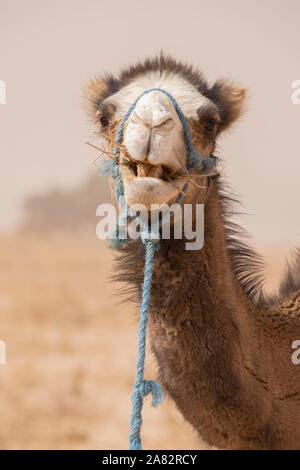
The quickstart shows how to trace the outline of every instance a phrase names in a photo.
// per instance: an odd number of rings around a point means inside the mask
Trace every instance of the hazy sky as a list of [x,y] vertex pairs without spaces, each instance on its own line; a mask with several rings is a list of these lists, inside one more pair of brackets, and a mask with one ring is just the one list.
[[7,105],[0,105],[0,140],[1,170],[0,229],[12,228],[19,219],[22,200],[28,194],[58,184],[70,186],[82,180],[91,169],[88,163],[96,156],[84,143],[90,131],[83,105],[82,87],[91,76],[107,71],[117,72],[120,67],[158,52],[162,49],[199,67],[211,83],[221,77],[227,77],[249,87],[250,93],[247,113],[238,125],[221,139],[218,153],[227,163],[226,172],[234,190],[242,196],[245,209],[251,215],[246,218],[246,225],[258,242],[284,243],[291,247],[300,241],[299,205],[300,195],[299,181],[300,167],[300,105],[291,104],[291,83],[300,78],[300,0],[150,0],[116,0],[112,1],[92,0],[0,0],[0,79],[5,81],[7,89]]

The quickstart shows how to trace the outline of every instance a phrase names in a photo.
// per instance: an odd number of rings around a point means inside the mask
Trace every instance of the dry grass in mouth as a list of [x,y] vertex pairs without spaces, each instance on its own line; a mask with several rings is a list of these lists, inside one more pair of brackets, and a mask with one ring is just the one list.
[[[101,152],[101,153],[96,159],[92,161],[94,165],[96,161],[104,155],[121,166],[131,169],[135,174],[135,176],[139,176],[143,173],[143,176],[154,176],[152,170],[156,168],[161,168],[160,175],[159,177],[164,181],[171,181],[183,176],[178,174],[166,167],[162,165],[156,167],[149,163],[133,159],[128,153],[126,148],[124,146],[120,147],[120,153],[113,152],[100,148],[89,142],[86,142],[86,144],[97,150]],[[121,161],[119,158],[121,155]],[[143,168],[143,171],[140,169]]]
[[[130,169],[134,172],[135,176],[151,176],[157,177],[163,181],[171,183],[178,189],[177,185],[175,184],[175,180],[182,180],[183,182],[187,182],[200,189],[207,189],[207,185],[203,186],[196,181],[197,178],[203,178],[203,175],[193,174],[188,173],[184,175],[174,171],[163,165],[155,166],[149,163],[136,160],[130,156],[126,148],[123,144],[118,143],[111,137],[101,132],[96,132],[94,133],[105,138],[120,150],[118,153],[102,149],[88,142],[85,143],[101,152],[101,154],[91,163],[94,164],[101,156],[105,155],[119,165]],[[214,176],[224,170],[222,169],[205,176]],[[160,175],[156,176],[155,173]],[[122,159],[120,160],[120,155]]]

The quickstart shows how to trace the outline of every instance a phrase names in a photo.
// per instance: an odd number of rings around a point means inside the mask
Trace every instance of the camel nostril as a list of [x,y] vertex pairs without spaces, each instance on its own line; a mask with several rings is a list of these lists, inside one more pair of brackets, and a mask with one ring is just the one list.
[[153,126],[154,129],[158,128],[166,130],[170,130],[175,126],[175,122],[173,118],[166,118],[166,119],[157,125]]
[[131,122],[135,124],[141,124],[145,126],[150,129],[158,129],[156,128],[170,129],[175,126],[175,122],[172,116],[168,113],[155,113],[152,115],[146,112],[142,113],[138,113],[137,111],[133,111],[131,117]]
[[148,121],[148,119],[144,118],[144,119],[135,111],[133,111],[130,119],[132,123],[139,124],[139,123],[144,125],[145,126],[150,128],[151,127]]

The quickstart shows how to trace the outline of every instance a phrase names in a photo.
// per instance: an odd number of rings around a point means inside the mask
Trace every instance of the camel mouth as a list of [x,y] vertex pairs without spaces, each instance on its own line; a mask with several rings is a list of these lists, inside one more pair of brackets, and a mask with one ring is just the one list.
[[136,204],[144,204],[151,211],[151,205],[156,205],[171,204],[175,203],[185,183],[184,176],[186,172],[173,169],[161,164],[153,164],[147,161],[139,161],[127,158],[121,156],[120,160],[122,164],[120,168],[122,178],[124,186],[124,194],[129,206]]
[[162,181],[169,182],[175,181],[183,175],[175,171],[164,165],[155,165],[151,163],[143,161],[144,162],[139,162],[135,160],[131,160],[128,163],[128,168],[132,173],[135,177],[151,177],[161,179]]

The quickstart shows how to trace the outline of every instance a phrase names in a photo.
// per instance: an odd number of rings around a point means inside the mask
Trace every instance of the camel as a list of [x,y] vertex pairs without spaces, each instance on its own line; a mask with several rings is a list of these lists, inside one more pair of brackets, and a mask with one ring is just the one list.
[[[185,239],[161,240],[160,248],[155,255],[151,301],[148,325],[151,347],[157,362],[159,380],[164,390],[172,399],[183,416],[209,445],[222,449],[300,449],[300,366],[291,361],[293,341],[300,339],[300,252],[296,252],[294,262],[289,265],[278,293],[271,297],[263,293],[263,264],[260,256],[244,241],[243,230],[232,221],[234,201],[224,186],[223,176],[197,178],[197,184],[191,184],[182,203],[203,203],[205,208],[204,247],[199,250],[185,250]],[[247,90],[230,81],[217,81],[211,87],[196,69],[163,54],[125,69],[117,76],[109,75],[92,80],[87,87],[89,112],[111,151],[119,123],[131,104],[144,90],[156,87],[167,90],[178,102],[190,127],[194,146],[203,157],[213,155],[218,138],[240,117],[244,109]],[[150,208],[151,203],[174,203],[181,189],[186,171],[187,153],[181,124],[169,98],[161,93],[154,91],[141,98],[125,126],[120,160],[131,158],[134,163],[130,168],[125,165],[120,167],[125,196],[129,206],[141,202]],[[128,240],[119,252],[117,259],[117,278],[127,284],[129,294],[133,300],[139,300],[143,275],[145,251],[141,240]]]

